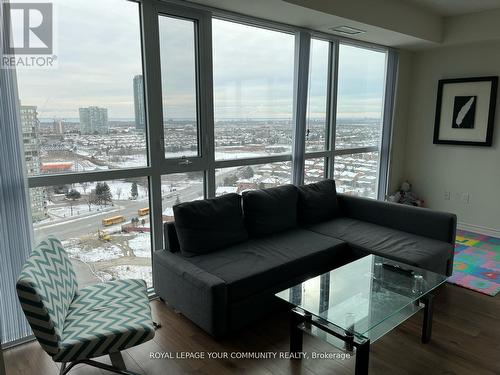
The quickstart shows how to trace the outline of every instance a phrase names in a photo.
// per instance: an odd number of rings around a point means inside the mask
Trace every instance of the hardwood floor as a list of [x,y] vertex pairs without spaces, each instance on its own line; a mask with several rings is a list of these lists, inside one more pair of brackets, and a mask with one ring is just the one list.
[[[465,374],[500,374],[500,296],[490,297],[447,283],[436,293],[432,341],[428,344],[420,344],[422,311],[372,345],[370,356],[370,374],[396,375]],[[129,370],[144,374],[302,374],[354,374],[354,358],[342,360],[312,359],[299,360],[277,359],[150,359],[150,352],[187,353],[203,352],[206,358],[208,352],[286,352],[288,347],[288,316],[286,310],[253,325],[235,337],[219,341],[214,340],[181,315],[158,300],[154,300],[152,306],[154,319],[161,322],[163,326],[156,334],[154,340],[124,352],[124,359]],[[8,375],[47,375],[58,374],[59,365],[54,363],[35,341],[9,350],[4,353]],[[304,348],[305,352],[336,352],[334,348],[322,341],[305,335]],[[104,375],[110,373],[82,365],[71,371],[70,375]],[[104,357],[99,360],[109,363],[109,359]]]

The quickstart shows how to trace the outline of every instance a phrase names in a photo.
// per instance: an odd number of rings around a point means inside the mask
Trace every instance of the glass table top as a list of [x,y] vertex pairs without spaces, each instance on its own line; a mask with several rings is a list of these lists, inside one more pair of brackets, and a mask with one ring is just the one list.
[[364,338],[374,341],[410,317],[422,308],[418,301],[421,297],[445,282],[447,277],[443,275],[378,256],[368,255],[336,269],[308,280],[298,285],[280,292],[276,296],[342,329]]

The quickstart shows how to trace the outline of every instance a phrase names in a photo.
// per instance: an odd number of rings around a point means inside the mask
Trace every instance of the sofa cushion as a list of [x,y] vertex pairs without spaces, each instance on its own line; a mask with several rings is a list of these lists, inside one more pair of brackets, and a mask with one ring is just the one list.
[[301,186],[298,189],[298,219],[301,224],[306,225],[314,224],[340,216],[340,212],[337,201],[336,189],[334,180],[328,179],[319,182]]
[[278,286],[282,289],[293,285],[283,286],[283,283],[290,282],[302,275],[304,280],[335,267],[340,264],[350,256],[349,248],[343,241],[302,229],[294,229],[260,238],[251,239],[244,243],[232,246],[226,249],[209,254],[189,259],[201,269],[218,277],[227,283],[229,301],[236,301]]
[[448,243],[389,228],[358,220],[349,218],[338,218],[308,227],[308,229],[317,233],[341,239],[349,243],[360,256],[371,253],[416,266],[446,275],[447,263],[451,256],[453,251],[453,246]]
[[245,217],[245,224],[249,234],[252,236],[261,236],[286,230],[297,226],[297,199],[298,195],[297,188],[292,185],[283,185],[285,186],[243,192],[243,209]]
[[232,193],[215,198],[183,203],[177,205],[173,207],[175,222],[175,227],[180,247],[181,253],[186,256],[191,256],[210,252],[234,244],[245,241],[248,237],[243,220],[241,202],[241,196],[237,194]]

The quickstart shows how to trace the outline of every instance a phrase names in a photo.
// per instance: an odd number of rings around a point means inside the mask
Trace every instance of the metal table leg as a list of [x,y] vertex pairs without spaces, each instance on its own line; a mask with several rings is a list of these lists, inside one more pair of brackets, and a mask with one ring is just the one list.
[[298,326],[305,321],[304,316],[300,314],[293,310],[292,309],[290,319],[290,353],[295,354],[299,353],[303,351],[303,332]]
[[356,347],[355,364],[355,375],[368,375],[369,363],[370,340]]
[[432,328],[433,308],[433,300],[434,296],[431,294],[427,294],[421,298],[421,302],[423,302],[424,306],[424,316],[422,328],[422,343],[428,343],[431,339]]

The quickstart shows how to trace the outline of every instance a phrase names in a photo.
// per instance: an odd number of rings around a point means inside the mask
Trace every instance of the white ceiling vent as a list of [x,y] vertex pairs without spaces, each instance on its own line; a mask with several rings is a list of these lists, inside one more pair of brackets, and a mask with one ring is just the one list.
[[336,32],[348,35],[355,35],[367,32],[364,30],[358,29],[353,27],[347,26],[343,26],[331,27],[330,30]]

